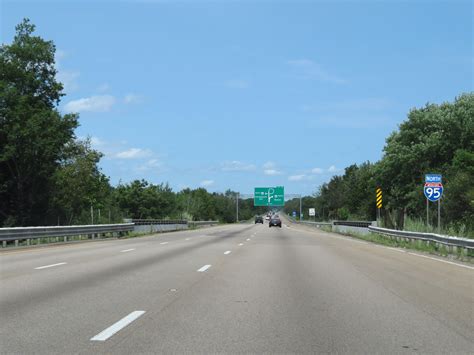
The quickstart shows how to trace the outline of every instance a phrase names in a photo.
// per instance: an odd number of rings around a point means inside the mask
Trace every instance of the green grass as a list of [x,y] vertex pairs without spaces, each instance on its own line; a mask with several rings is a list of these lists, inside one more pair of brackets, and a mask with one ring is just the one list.
[[387,236],[381,235],[376,233],[362,234],[355,232],[350,232],[346,233],[340,233],[348,236],[382,245],[392,247],[408,249],[445,257],[450,256],[462,261],[474,262],[474,252],[468,252],[460,248],[455,252],[450,253],[448,249],[444,246],[438,246],[433,243],[429,243],[419,240],[412,242],[405,240],[398,241]]
[[[438,234],[437,226],[430,225],[426,226],[426,220],[410,218],[406,218],[404,224],[404,230],[408,231],[428,233],[434,233]],[[468,230],[464,224],[457,225],[442,226],[439,234],[453,236],[468,238],[474,238],[474,231]]]

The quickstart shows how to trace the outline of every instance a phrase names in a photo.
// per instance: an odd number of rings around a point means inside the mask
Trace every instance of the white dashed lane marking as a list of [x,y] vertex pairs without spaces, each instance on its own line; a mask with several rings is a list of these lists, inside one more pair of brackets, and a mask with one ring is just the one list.
[[209,269],[212,265],[207,264],[209,265],[205,265],[196,271],[200,272],[204,272]]
[[89,340],[94,341],[104,341],[106,340],[125,327],[134,321],[145,313],[145,311],[134,311],[114,324],[103,331],[92,338]]
[[39,270],[53,267],[67,264],[66,262],[62,262],[60,263],[53,264],[37,267],[34,269]]

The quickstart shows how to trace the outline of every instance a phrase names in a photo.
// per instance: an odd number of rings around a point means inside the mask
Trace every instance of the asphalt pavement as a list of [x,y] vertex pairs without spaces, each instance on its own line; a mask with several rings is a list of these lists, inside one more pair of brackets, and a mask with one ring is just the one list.
[[474,267],[434,257],[376,245],[307,227],[295,225],[284,219],[284,226],[280,228],[249,224],[228,225],[136,238],[6,251],[0,252],[0,353],[5,354],[91,354],[180,353],[297,353],[400,354],[418,353],[474,354]]

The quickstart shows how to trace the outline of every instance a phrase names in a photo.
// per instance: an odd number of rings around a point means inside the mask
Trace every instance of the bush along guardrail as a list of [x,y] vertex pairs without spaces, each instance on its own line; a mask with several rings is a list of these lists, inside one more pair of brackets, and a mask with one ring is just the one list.
[[395,230],[372,226],[367,227],[371,233],[376,233],[399,241],[404,240],[410,242],[422,241],[429,245],[433,244],[438,248],[442,246],[446,247],[450,253],[455,253],[461,250],[465,250],[469,256],[474,256],[474,239],[468,239],[456,237],[439,235],[432,233],[426,233],[405,231]]
[[52,241],[59,242],[61,237],[63,242],[67,242],[69,237],[77,237],[89,239],[94,239],[108,236],[111,237],[119,237],[133,231],[134,227],[134,223],[124,223],[122,224],[85,225],[77,226],[55,226],[25,227],[0,228],[0,240],[2,243],[2,247],[7,247],[7,243],[13,242],[15,246],[19,246],[19,241],[26,240],[26,245],[30,245],[34,239],[38,245],[42,239],[47,239],[49,243]]

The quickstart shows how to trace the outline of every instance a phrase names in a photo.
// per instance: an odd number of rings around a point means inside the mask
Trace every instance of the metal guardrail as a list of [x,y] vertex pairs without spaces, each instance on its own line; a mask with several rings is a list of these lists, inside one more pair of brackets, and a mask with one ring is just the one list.
[[297,221],[295,220],[292,222],[296,223],[313,226],[332,226],[332,223],[328,222],[324,222],[306,221]]
[[125,233],[132,232],[137,225],[176,225],[191,226],[197,226],[214,225],[219,223],[219,221],[197,221],[175,220],[154,220],[150,219],[142,220],[128,220],[126,222],[133,221],[129,223],[115,224],[87,225],[67,226],[50,226],[0,228],[0,241],[3,247],[7,247],[7,242],[15,242],[15,246],[19,246],[19,241],[26,240],[29,246],[31,240],[42,238],[56,238],[57,242],[59,237],[62,237],[64,242],[68,242],[68,237],[81,236],[87,236],[94,240],[97,237],[104,236],[108,234],[112,236],[120,236]]
[[385,228],[370,226],[368,228],[370,232],[376,233],[392,237],[401,238],[411,240],[419,240],[441,244],[450,247],[458,247],[465,248],[470,250],[474,250],[474,239],[469,239],[447,236],[440,235],[432,233],[426,233],[405,231],[395,230]]
[[348,226],[352,227],[367,228],[373,224],[373,222],[371,221],[333,221],[332,224],[335,225]]
[[127,232],[133,231],[134,225],[133,223],[126,223],[122,224],[113,224],[91,225],[67,226],[51,226],[29,227],[0,228],[0,240],[5,248],[7,241],[15,241],[15,245],[18,245],[18,240],[27,240],[28,242],[32,239],[51,237],[64,237],[64,241],[67,241],[67,237],[74,236],[91,235],[93,240],[98,235],[112,234],[113,235],[117,234],[120,235]]
[[126,222],[130,221],[130,222],[135,224],[136,225],[156,225],[161,224],[166,225],[175,224],[173,225],[182,224],[186,224],[189,222],[185,220],[170,220],[150,219],[127,219]]
[[190,225],[196,226],[209,225],[214,225],[219,224],[219,221],[187,221],[187,224]]
[[372,226],[373,222],[367,221],[334,221],[330,223],[305,221],[297,221],[290,218],[294,223],[316,226],[322,225],[333,226],[342,226],[362,228],[366,228],[368,232],[376,233],[393,238],[404,239],[411,241],[416,240],[420,240],[425,242],[448,246],[450,249],[455,248],[463,248],[469,251],[474,251],[474,239],[469,239],[450,236],[445,236],[437,234],[396,230]]

